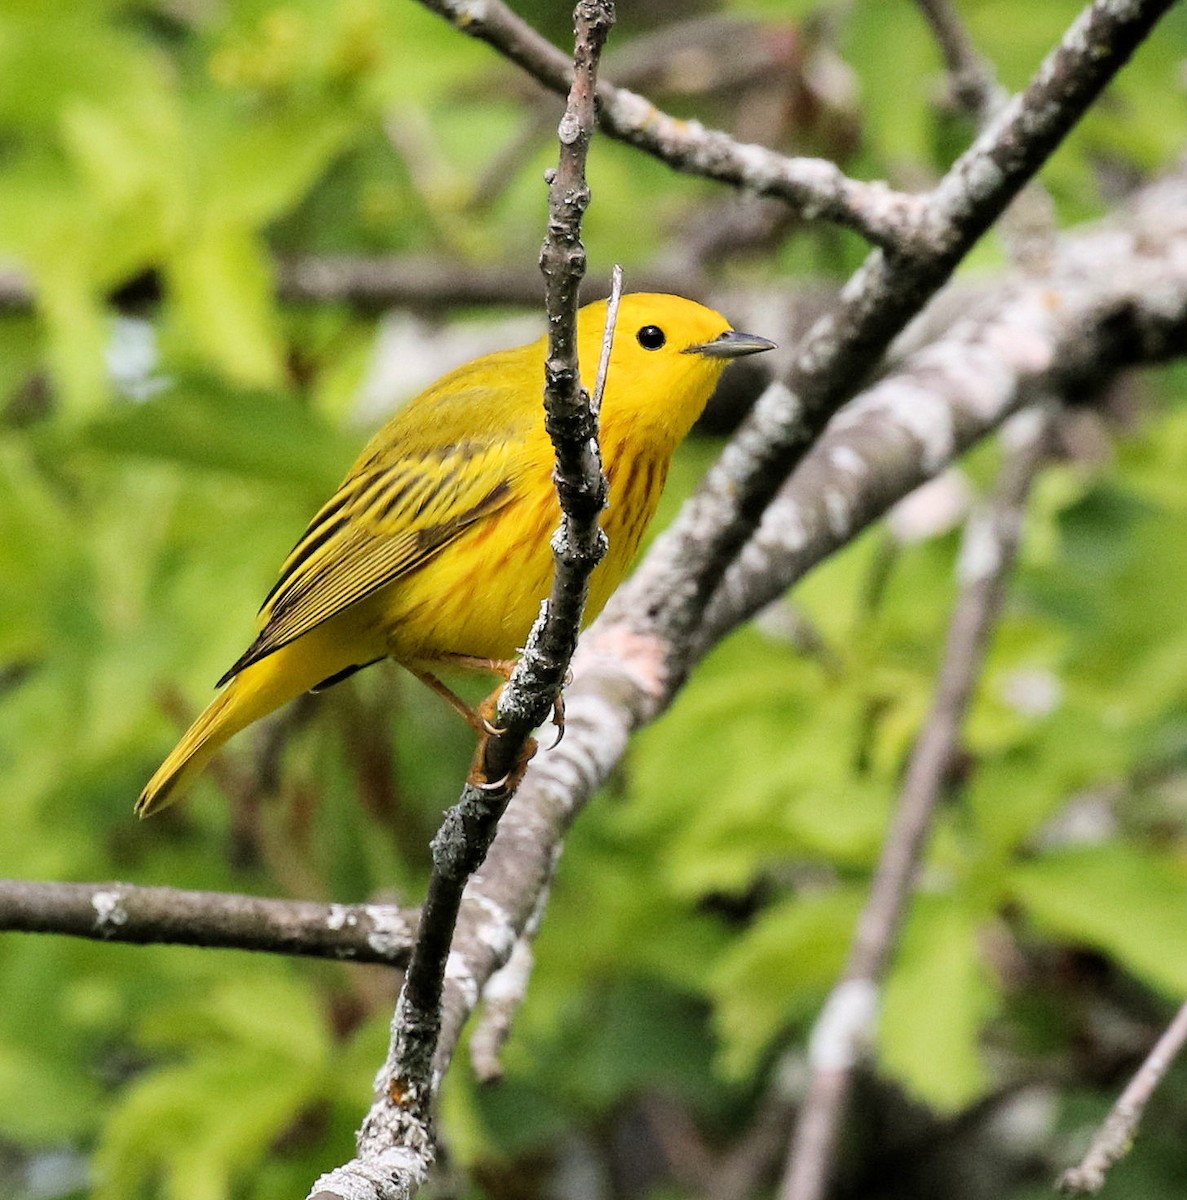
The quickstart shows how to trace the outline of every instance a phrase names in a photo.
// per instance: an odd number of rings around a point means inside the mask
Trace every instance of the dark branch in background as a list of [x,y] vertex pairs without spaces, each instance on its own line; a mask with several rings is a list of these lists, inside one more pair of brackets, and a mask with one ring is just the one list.
[[[574,13],[576,40],[572,86],[559,129],[560,165],[549,177],[549,224],[540,263],[544,277],[550,336],[544,383],[545,424],[556,451],[555,482],[563,519],[552,543],[557,566],[551,594],[532,630],[521,658],[499,698],[496,717],[500,734],[480,741],[471,775],[458,802],[447,814],[432,844],[433,866],[417,937],[392,1023],[391,1047],[376,1083],[377,1095],[359,1133],[357,1158],[318,1180],[310,1200],[354,1200],[361,1196],[401,1200],[422,1184],[435,1155],[431,1112],[437,1086],[453,1048],[451,1042],[441,1052],[442,997],[463,888],[481,865],[534,746],[529,737],[557,702],[579,633],[590,575],[605,553],[606,538],[599,525],[607,493],[597,441],[597,416],[580,380],[577,337],[578,290],[587,264],[579,233],[590,195],[585,180],[586,157],[594,126],[598,61],[615,18],[611,0],[578,0]],[[613,325],[608,321],[604,341],[613,339]]]
[[[661,160],[673,169],[730,184],[752,194],[780,198],[806,219],[829,221],[855,230],[872,243],[894,247],[908,238],[921,211],[920,198],[894,191],[884,184],[850,180],[832,161],[812,158],[791,158],[756,144],[740,144],[727,134],[703,127],[699,122],[674,119],[641,96],[602,80],[598,85],[600,130]],[[448,20],[462,32],[486,42],[551,90],[565,93],[572,77],[572,65],[567,56],[508,8],[501,0],[420,0],[426,7]]]
[[[280,299],[290,302],[341,302],[371,311],[399,305],[426,310],[450,311],[466,305],[516,305],[538,309],[540,294],[540,271],[516,265],[488,266],[473,263],[403,257],[311,256],[282,260],[277,264],[277,283]],[[670,292],[704,300],[713,286],[703,274],[692,268],[671,270],[654,267],[633,272],[634,290]],[[601,279],[592,279],[583,286],[583,300],[604,298],[610,290]]]
[[[405,307],[427,312],[450,312],[464,306],[515,306],[538,310],[540,299],[540,271],[514,263],[491,265],[451,259],[409,256],[371,256],[343,254],[281,257],[275,263],[277,297],[285,304],[344,304],[366,314],[394,307]],[[645,266],[632,271],[633,290],[673,293],[705,301],[721,286],[691,264],[679,267]],[[162,300],[161,282],[155,272],[148,272],[119,287],[110,298],[116,308],[139,311]],[[0,312],[30,310],[35,302],[35,290],[29,279],[19,271],[3,269],[0,273]],[[605,298],[609,292],[608,282],[592,277],[583,288],[583,301]]]
[[138,944],[171,944],[247,950],[399,966],[406,964],[418,921],[417,911],[386,904],[328,904],[115,883],[54,883],[0,879],[0,930],[63,934],[96,940]]
[[1178,1012],[1121,1095],[1095,1137],[1088,1151],[1079,1165],[1065,1172],[1058,1181],[1058,1189],[1065,1193],[1079,1195],[1097,1194],[1104,1186],[1108,1171],[1128,1153],[1147,1104],[1167,1071],[1187,1043],[1187,1003]]
[[963,589],[951,624],[931,712],[912,753],[903,790],[882,851],[869,896],[860,917],[845,972],[827,1000],[810,1038],[811,1079],[796,1129],[781,1193],[782,1200],[820,1200],[826,1193],[855,1065],[872,1041],[883,982],[930,831],[933,814],[958,754],[961,729],[977,684],[1018,549],[1027,499],[1034,479],[1047,456],[1051,417],[1039,408],[1017,415],[1002,435],[1008,453],[992,500],[968,522],[959,568]]
[[960,18],[949,0],[917,0],[918,5],[931,27],[945,60],[952,102],[964,109],[981,125],[1007,100],[1007,93],[997,82],[993,67],[978,52]]

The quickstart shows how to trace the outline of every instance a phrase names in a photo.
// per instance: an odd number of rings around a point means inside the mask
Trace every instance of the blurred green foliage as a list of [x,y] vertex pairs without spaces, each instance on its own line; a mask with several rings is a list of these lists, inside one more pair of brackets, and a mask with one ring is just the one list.
[[[384,666],[295,711],[276,779],[260,782],[261,732],[241,738],[188,804],[142,826],[129,819],[139,787],[246,640],[277,563],[362,442],[355,399],[372,370],[376,322],[342,304],[287,307],[274,294],[276,256],[327,253],[432,255],[456,266],[531,263],[542,234],[554,107],[493,54],[407,0],[230,0],[226,4],[62,0],[0,7],[0,263],[25,273],[36,304],[0,312],[0,875],[63,880],[108,879],[343,900],[420,897],[434,822],[464,773],[470,736],[434,699]],[[472,1195],[546,1195],[559,1161],[584,1146],[608,1179],[615,1133],[657,1094],[683,1109],[716,1147],[743,1139],[775,1072],[802,1058],[803,1037],[842,964],[910,747],[925,714],[951,602],[956,534],[901,548],[877,529],[812,576],[793,598],[828,652],[804,652],[772,622],[740,632],[714,653],[570,836],[501,1089],[477,1089],[460,1058],[443,1095],[443,1137]],[[967,769],[950,790],[886,997],[877,1056],[880,1077],[939,1114],[955,1114],[1000,1089],[1059,1081],[1066,1101],[1035,1157],[1059,1156],[1103,1109],[1118,1070],[1187,989],[1187,419],[1182,368],[1130,390],[1140,412],[1124,429],[1093,425],[1106,453],[1052,468],[1035,495],[1022,563],[967,734]],[[316,1174],[346,1157],[383,1050],[396,981],[385,971],[180,949],[121,947],[10,935],[0,941],[0,1193],[21,1200],[265,1200],[302,1195]],[[854,173],[916,187],[939,175],[970,131],[940,105],[939,55],[908,0],[842,5],[732,0],[719,13],[791,42],[838,86],[775,122],[772,142],[837,157]],[[1101,214],[1120,186],[1169,161],[1187,130],[1179,91],[1187,15],[1179,8],[1044,174],[1064,223]],[[726,196],[608,141],[596,142],[586,235],[594,265],[672,261],[686,228]],[[1072,1],[970,0],[960,8],[1006,84],[1019,86],[1080,6]],[[1116,1195],[1177,1196],[1187,1157],[1169,1129],[1187,1113],[1187,1073],[1171,1077],[1139,1154],[1116,1173]],[[862,249],[829,231],[805,231],[719,266],[739,286],[805,272],[843,277]],[[622,6],[615,50],[661,33],[687,6]],[[745,114],[716,90],[690,86],[673,101],[707,122],[733,128]],[[696,444],[677,464],[664,512],[692,487],[714,448]],[[566,34],[557,8],[538,0],[520,9],[554,37]],[[979,489],[991,479],[996,451],[984,448],[966,466]],[[974,265],[999,265],[1002,249],[987,238]],[[147,271],[160,298],[136,298]],[[1038,1194],[1015,1178],[1004,1195]]]

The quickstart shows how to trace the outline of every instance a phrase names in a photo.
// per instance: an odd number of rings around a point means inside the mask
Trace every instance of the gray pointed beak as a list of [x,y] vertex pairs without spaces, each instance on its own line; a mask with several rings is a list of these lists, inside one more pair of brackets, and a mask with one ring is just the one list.
[[777,343],[760,336],[732,330],[726,331],[710,342],[689,347],[683,352],[689,354],[699,354],[707,357],[731,359],[767,351],[775,348]]

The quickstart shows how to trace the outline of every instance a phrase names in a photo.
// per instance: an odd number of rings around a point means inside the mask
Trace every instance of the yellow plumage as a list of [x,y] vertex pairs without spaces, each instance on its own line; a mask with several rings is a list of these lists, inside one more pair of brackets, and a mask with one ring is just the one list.
[[[149,781],[135,809],[143,817],[177,799],[227,738],[301,693],[387,656],[423,676],[459,657],[503,661],[515,657],[550,586],[553,570],[550,537],[560,518],[552,477],[554,453],[543,423],[542,396],[546,338],[527,346],[491,354],[450,372],[408,404],[376,434],[286,560],[259,614],[257,638],[221,681],[224,687]],[[610,550],[593,575],[585,618],[593,619],[624,576],[655,511],[673,452],[702,411],[729,359],[771,347],[761,338],[735,333],[721,315],[673,295],[635,294],[622,298],[601,413],[601,444],[611,502],[602,519]],[[578,317],[578,356],[588,380],[599,361],[607,304],[584,306]]]

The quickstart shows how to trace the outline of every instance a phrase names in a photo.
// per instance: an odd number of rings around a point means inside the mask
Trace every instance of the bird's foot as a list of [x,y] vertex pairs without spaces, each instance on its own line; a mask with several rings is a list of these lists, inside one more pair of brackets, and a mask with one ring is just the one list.
[[538,751],[538,741],[533,737],[528,737],[513,766],[498,779],[491,779],[488,767],[488,756],[493,742],[505,736],[507,730],[497,724],[498,703],[503,689],[502,684],[474,711],[478,722],[478,741],[467,778],[467,783],[482,791],[490,793],[506,791],[513,792],[517,789],[531,760]]
[[487,754],[491,740],[500,736],[502,732],[480,736],[466,782],[481,791],[489,793],[504,792],[514,792],[518,787],[531,760],[537,752],[538,744],[534,737],[527,738],[514,765],[500,779],[491,779],[487,767]]

